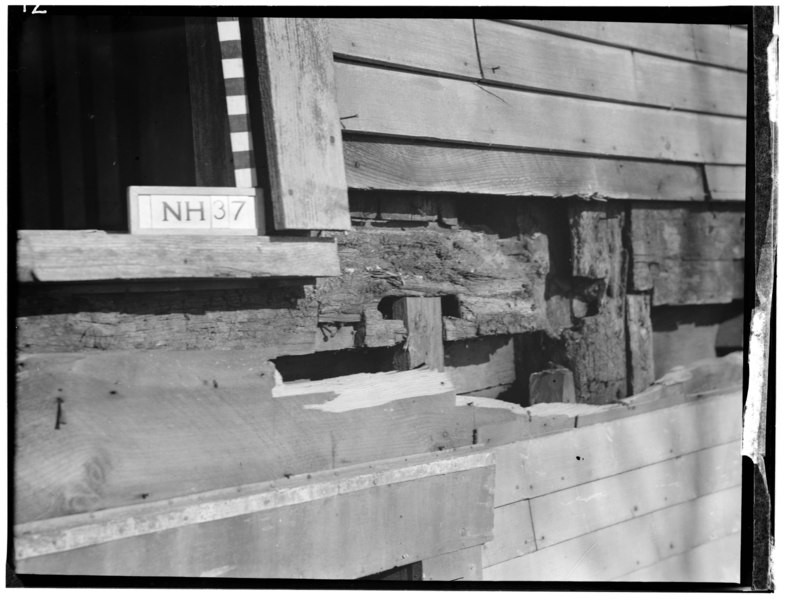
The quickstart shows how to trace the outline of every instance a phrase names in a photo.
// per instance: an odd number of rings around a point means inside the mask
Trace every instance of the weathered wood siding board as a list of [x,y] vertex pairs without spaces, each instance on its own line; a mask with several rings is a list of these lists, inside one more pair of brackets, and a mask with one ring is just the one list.
[[721,200],[744,201],[746,197],[746,168],[743,166],[721,166],[709,164],[705,166],[706,175],[710,196],[712,200]]
[[[490,539],[493,519],[491,506],[493,466],[486,453],[442,458],[438,456],[388,462],[385,466],[367,465],[346,472],[334,471],[290,481],[224,490],[211,496],[193,496],[157,505],[157,511],[119,509],[95,514],[93,518],[67,517],[16,528],[18,552],[35,545],[35,536],[48,535],[54,542],[77,543],[73,550],[55,552],[17,560],[17,570],[22,573],[95,575],[283,578],[355,578],[481,544]],[[81,523],[86,532],[117,529],[117,539],[93,545],[88,535],[80,548],[78,535],[68,535],[68,529]],[[144,534],[158,522],[163,525],[159,530]]]
[[744,212],[740,209],[728,209],[727,204],[723,209],[699,210],[662,206],[633,207],[630,212],[630,235],[632,242],[633,288],[640,291],[653,290],[653,305],[672,304],[697,304],[724,303],[744,297]]
[[[746,158],[746,128],[743,120],[718,116],[670,111],[499,88],[490,88],[474,83],[350,64],[335,64],[335,71],[339,113],[343,120],[344,131],[517,148],[556,150],[586,154],[631,157],[670,161],[743,164]],[[537,119],[521,118],[521,115],[537,115]]]
[[497,505],[541,496],[666,460],[676,456],[731,442],[739,438],[741,427],[740,391],[732,391],[724,394],[695,400],[668,408],[559,432],[497,448]]
[[450,342],[445,344],[445,370],[458,393],[474,393],[478,391],[512,385],[516,380],[513,338],[505,336]]
[[534,529],[537,533],[537,547],[541,549],[600,529],[711,493],[739,485],[741,468],[740,442],[734,442],[682,455],[676,458],[532,499],[530,503]]
[[[511,560],[485,568],[483,572],[483,580],[609,581],[717,539],[723,538],[740,530],[741,487],[737,486],[638,517],[615,526],[607,527]],[[738,560],[731,559],[727,562],[738,564]]]
[[343,142],[348,186],[355,189],[436,191],[521,196],[569,197],[574,195],[641,200],[703,200],[706,196],[700,166],[581,157],[485,148],[462,147],[366,138],[351,136]]
[[579,21],[537,21],[516,19],[510,21],[516,25],[554,32],[564,35],[648,53],[657,54],[688,61],[701,62],[743,71],[747,70],[747,31],[723,25],[661,23],[626,23]]
[[423,370],[347,376],[308,383],[274,384],[275,373],[261,351],[161,352],[106,352],[25,356],[18,364],[16,427],[15,500],[17,522],[158,500],[196,492],[406,455],[472,445],[471,413],[456,411],[452,387],[445,374]]
[[628,50],[514,26],[504,23],[476,20],[477,45],[482,61],[484,79],[492,82],[571,95],[744,117],[746,113],[746,74],[738,72],[633,52]]
[[332,49],[336,56],[428,72],[476,80],[481,77],[471,19],[383,19],[349,18],[345,19],[327,19]]
[[475,546],[426,559],[422,561],[422,580],[429,581],[482,580],[482,545]]
[[55,282],[133,279],[216,278],[295,277],[335,276],[341,273],[334,239],[275,238],[251,236],[205,236],[195,235],[167,236],[111,234],[101,231],[30,231],[18,232],[17,279],[21,282]]
[[275,230],[310,229],[344,230],[350,228],[350,224],[342,147],[341,128],[335,101],[333,65],[330,49],[328,27],[323,20],[300,18],[253,18],[253,34],[259,79],[249,83],[258,87],[264,124]]

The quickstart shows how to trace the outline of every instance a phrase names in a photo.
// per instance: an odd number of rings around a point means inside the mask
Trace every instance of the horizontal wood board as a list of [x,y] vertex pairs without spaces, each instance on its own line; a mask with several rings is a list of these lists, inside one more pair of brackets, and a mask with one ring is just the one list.
[[544,30],[648,53],[663,55],[689,61],[702,62],[743,71],[747,70],[747,30],[724,25],[698,24],[611,22],[581,21],[541,21],[515,19],[509,21],[517,25]]
[[274,238],[251,236],[215,236],[183,235],[173,236],[111,234],[101,231],[29,231],[18,231],[17,280],[21,282],[56,282],[135,279],[298,277],[335,276],[340,274],[337,248],[333,239]]
[[336,56],[441,74],[478,80],[481,76],[474,37],[472,19],[349,18],[345,19],[325,19],[329,27],[332,50]]
[[651,412],[591,425],[502,446],[496,448],[497,481],[494,503],[498,506],[517,501],[537,497],[660,462],[677,456],[737,440],[741,431],[741,388]]
[[[184,498],[176,508],[162,505],[153,517],[166,524],[163,529],[76,548],[17,560],[18,572],[46,574],[292,578],[355,578],[479,544],[490,539],[492,522],[490,500],[493,464],[476,455],[454,458],[442,468],[433,468],[441,462],[437,455],[407,463],[401,460],[381,468],[367,465],[344,474],[337,470],[308,480],[302,476],[293,486],[285,482],[261,495],[244,494],[244,488],[223,490],[228,499],[211,502],[202,497]],[[135,515],[125,510],[111,510],[107,516],[98,515],[90,524],[115,521],[127,529],[145,523],[145,513]],[[56,523],[65,542],[75,518],[62,518]],[[56,535],[47,521],[33,528],[50,532]],[[240,506],[238,515],[221,514],[234,505]],[[202,516],[187,524],[189,509]],[[17,529],[17,539],[37,532]],[[186,521],[172,526],[169,517]]]
[[619,48],[498,22],[476,20],[477,46],[482,62],[484,79],[491,82],[565,94],[742,117],[746,116],[746,73],[639,53]]
[[[704,544],[740,531],[741,487],[737,486],[673,506],[596,531],[484,569],[483,580],[574,581],[610,581],[634,570],[646,567]],[[724,571],[725,565],[719,565],[718,572]]]
[[746,157],[746,128],[743,120],[717,116],[669,111],[498,88],[490,89],[474,82],[452,80],[351,64],[336,63],[335,68],[338,109],[345,132],[379,134],[516,148],[555,150],[579,153],[643,158],[670,161],[744,164]]
[[588,197],[594,195],[616,199],[650,200],[654,199],[688,201],[705,199],[706,193],[700,168],[696,166],[548,154],[488,148],[463,147],[378,139],[364,139],[352,136],[343,143],[348,187],[358,189],[469,193],[504,195],[560,197],[579,195]]

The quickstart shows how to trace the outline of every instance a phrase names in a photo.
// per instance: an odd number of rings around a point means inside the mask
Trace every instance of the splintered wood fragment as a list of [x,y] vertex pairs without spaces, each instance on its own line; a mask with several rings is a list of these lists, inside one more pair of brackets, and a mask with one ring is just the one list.
[[396,300],[393,304],[393,318],[403,321],[407,331],[407,338],[404,347],[394,360],[397,368],[404,370],[426,366],[440,371],[444,370],[444,356],[441,307],[441,299],[437,297],[405,297]]
[[562,403],[575,403],[575,385],[572,373],[568,369],[562,368],[555,368],[531,374],[529,380],[529,395],[532,404],[557,402]]
[[655,370],[652,327],[650,313],[651,303],[648,295],[627,295],[626,299],[627,305],[626,319],[628,360],[629,394],[635,394],[642,391],[652,384],[655,378]]
[[256,86],[261,99],[261,115],[264,126],[273,210],[274,223],[276,230],[307,229],[343,230],[351,228],[343,160],[341,129],[335,98],[332,56],[327,25],[321,19],[303,18],[253,18],[252,23],[258,79],[248,84]]

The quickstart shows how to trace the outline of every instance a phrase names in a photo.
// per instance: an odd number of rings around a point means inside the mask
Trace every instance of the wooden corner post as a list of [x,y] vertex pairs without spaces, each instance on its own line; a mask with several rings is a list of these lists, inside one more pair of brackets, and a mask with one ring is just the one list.
[[[333,59],[326,22],[319,19],[297,18],[252,18],[251,22],[255,67],[248,71],[251,103],[258,94],[266,153],[266,169],[259,165],[259,173],[268,172],[275,230],[344,230],[350,228],[350,221],[340,122],[336,103]],[[251,110],[258,110],[259,106],[251,106]]]

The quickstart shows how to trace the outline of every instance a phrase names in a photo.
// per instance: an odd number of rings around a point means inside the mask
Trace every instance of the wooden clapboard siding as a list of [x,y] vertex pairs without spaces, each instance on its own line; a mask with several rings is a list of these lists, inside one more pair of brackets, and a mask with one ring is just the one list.
[[536,551],[537,547],[532,526],[532,519],[528,500],[514,503],[493,509],[494,519],[494,538],[482,545],[482,564],[484,568]]
[[415,69],[421,71],[479,80],[481,76],[475,43],[472,19],[393,19],[349,18],[345,19],[327,19],[332,49],[336,56],[376,63]]
[[249,75],[249,85],[255,86],[260,98],[275,228],[279,230],[296,229],[350,229],[350,222],[343,159],[341,132],[335,101],[332,57],[330,51],[327,26],[322,20],[298,18],[254,18],[252,22],[254,47],[258,73],[255,81]]
[[497,448],[497,505],[543,495],[666,460],[672,457],[731,442],[739,438],[741,427],[740,389],[647,413],[575,429],[507,445]]
[[663,55],[689,61],[703,62],[744,71],[747,67],[747,31],[722,25],[660,23],[637,23],[574,21],[547,21],[511,20],[517,25],[544,30],[644,52]]
[[706,176],[711,199],[716,200],[731,200],[744,201],[746,197],[746,168],[743,166],[729,166],[705,165]]
[[430,455],[279,481],[223,490],[211,494],[191,496],[139,508],[123,508],[85,516],[74,516],[15,527],[18,573],[97,575],[284,578],[355,578],[480,544],[491,537],[492,515],[490,499],[493,466],[489,454],[475,453],[449,456]]
[[746,116],[746,74],[733,71],[632,52],[622,49],[497,22],[478,20],[476,24],[478,49],[482,62],[484,79],[492,82],[560,93],[736,116]]
[[746,117],[747,87],[747,74],[722,68],[683,62],[661,57],[632,52],[634,68],[634,83],[638,102],[668,107],[741,117]]
[[400,456],[467,446],[472,443],[471,414],[455,410],[455,395],[445,374],[422,370],[348,376],[313,382],[274,384],[274,368],[264,361],[264,351],[99,352],[88,354],[44,354],[23,357],[18,364],[16,428],[15,499],[17,522],[158,500],[179,495]]
[[346,132],[380,134],[498,146],[550,150],[675,161],[743,164],[746,157],[746,128],[743,120],[718,116],[669,111],[484,86],[471,82],[447,79],[357,65],[336,63],[335,70],[339,114]]
[[333,239],[274,238],[253,236],[203,236],[195,235],[167,236],[111,234],[101,231],[19,231],[17,270],[19,282],[83,281],[129,279],[205,278],[246,278],[280,276],[295,277],[333,276],[340,273],[336,246]]
[[738,486],[741,482],[741,462],[740,441],[734,442],[682,455],[672,459],[535,498],[530,501],[533,525],[537,535],[537,548],[541,549],[621,522],[727,488]]
[[698,166],[579,157],[496,149],[464,147],[374,139],[364,139],[353,136],[343,142],[348,187],[359,189],[435,191],[526,196],[564,196],[597,194],[604,197],[622,199],[704,200],[705,196],[702,174]]
[[724,559],[718,562],[718,556],[728,556],[739,555],[741,543],[741,536],[739,532],[708,542],[677,555],[668,558],[648,567],[635,570],[616,579],[615,582],[650,582],[737,583],[741,580],[738,565],[739,559]]
[[[632,519],[615,526],[601,529],[520,557],[485,568],[483,572],[484,580],[610,581],[634,570],[648,566],[716,539],[722,538],[740,530],[741,487],[737,486]],[[724,561],[738,564],[738,560],[722,556]]]

